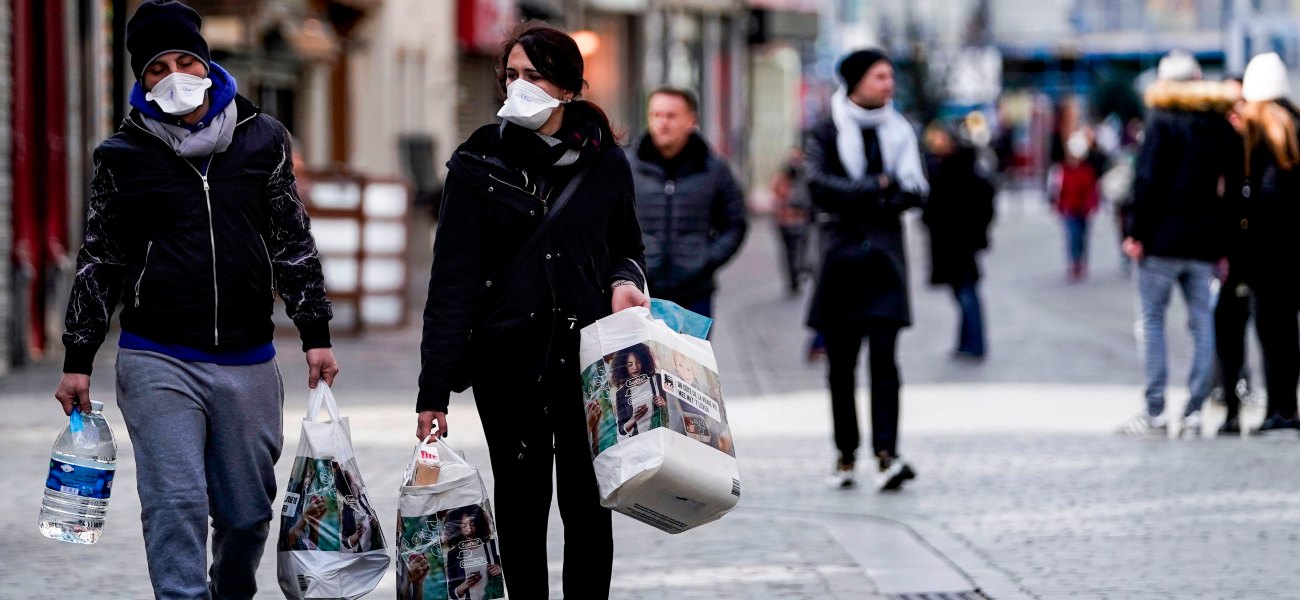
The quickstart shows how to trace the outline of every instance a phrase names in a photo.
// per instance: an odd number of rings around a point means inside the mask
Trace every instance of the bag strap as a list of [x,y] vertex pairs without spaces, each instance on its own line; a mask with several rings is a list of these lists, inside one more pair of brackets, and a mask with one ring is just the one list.
[[311,390],[309,396],[309,403],[305,421],[316,421],[319,411],[323,404],[327,411],[333,423],[339,423],[340,417],[337,405],[333,394],[328,384],[326,384],[323,379],[318,382],[317,387]]
[[497,276],[487,281],[487,287],[496,286],[500,289],[506,289],[516,273],[532,252],[545,236],[573,195],[581,184],[591,167],[586,167],[574,174],[566,186],[547,212],[545,217],[511,262],[497,272]]

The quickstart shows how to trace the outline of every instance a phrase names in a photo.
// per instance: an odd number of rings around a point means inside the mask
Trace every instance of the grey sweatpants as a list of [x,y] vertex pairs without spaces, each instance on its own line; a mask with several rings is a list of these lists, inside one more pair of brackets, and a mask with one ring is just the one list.
[[[268,534],[276,491],[274,468],[283,444],[282,423],[283,383],[274,360],[250,366],[227,366],[178,360],[156,352],[120,349],[116,365],[118,401],[134,448],[148,567],[156,598],[165,600],[250,599],[256,594],[255,574]],[[208,518],[213,530],[213,559],[210,571],[206,573]]]

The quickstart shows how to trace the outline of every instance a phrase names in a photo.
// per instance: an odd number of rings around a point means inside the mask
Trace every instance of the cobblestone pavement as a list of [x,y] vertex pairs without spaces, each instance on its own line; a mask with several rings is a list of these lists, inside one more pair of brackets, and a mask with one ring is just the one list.
[[[901,448],[920,475],[902,494],[876,494],[868,489],[830,490],[824,482],[832,457],[822,366],[803,363],[802,298],[783,299],[775,273],[776,246],[770,224],[757,219],[740,258],[724,272],[715,341],[745,488],[740,508],[716,523],[673,537],[616,514],[615,598],[853,599],[882,597],[852,546],[873,540],[846,540],[843,532],[884,521],[908,527],[993,598],[1295,598],[1300,585],[1293,558],[1300,531],[1300,455],[1295,437],[1185,440],[1130,439],[1109,433],[1141,406],[1141,376],[1133,334],[1134,300],[1131,283],[1119,276],[1113,229],[1100,222],[1093,235],[1094,275],[1085,285],[1066,285],[1060,228],[1034,197],[1004,197],[984,287],[992,354],[981,366],[946,359],[956,325],[952,300],[942,291],[924,287],[923,236],[912,236],[915,326],[899,339],[904,386]],[[118,477],[105,536],[95,547],[78,547],[45,540],[34,531],[45,458],[60,422],[50,397],[58,367],[47,363],[7,375],[0,383],[0,471],[3,475],[0,550],[0,599],[64,598],[72,588],[111,598],[150,598],[129,440],[121,439]],[[352,424],[358,459],[382,522],[392,524],[399,474],[409,452],[418,331],[411,329],[337,342],[344,372],[335,391]],[[305,373],[293,340],[284,338],[280,361],[287,383],[285,459],[279,464],[280,482],[286,481],[305,399]],[[452,402],[452,442],[491,475],[471,399],[463,395]],[[112,397],[112,349],[100,355],[92,395],[105,402],[120,439],[126,435]],[[1171,326],[1171,381],[1187,373],[1187,333]],[[277,598],[273,551],[263,557],[258,598]],[[552,511],[551,557],[560,557],[559,513]],[[391,573],[371,597],[393,597]],[[1170,405],[1181,405],[1186,391],[1174,388]],[[1211,406],[1207,433],[1221,419]],[[551,564],[557,597],[560,562]]]

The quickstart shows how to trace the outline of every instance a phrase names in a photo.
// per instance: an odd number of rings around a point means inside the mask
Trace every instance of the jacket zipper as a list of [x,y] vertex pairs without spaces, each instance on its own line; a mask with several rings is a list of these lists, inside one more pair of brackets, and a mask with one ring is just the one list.
[[[199,171],[188,159],[183,159],[186,165],[190,167],[201,178],[205,199],[205,205],[208,213],[210,241],[213,265],[213,293],[214,303],[213,322],[214,346],[219,346],[219,296],[217,266],[217,256],[215,246],[215,233],[208,175],[206,173],[209,169],[216,155],[210,155],[203,173]],[[127,121],[140,130],[156,138],[170,149],[171,145],[162,138],[146,128],[136,123],[128,116]],[[255,113],[235,123],[237,127],[257,117],[261,113]]]
[[274,302],[276,295],[276,283],[274,273],[274,268],[269,249],[264,237],[259,233],[259,238],[263,246],[266,257],[268,262],[268,266],[270,270],[270,277],[272,302]]
[[149,241],[146,248],[146,254],[144,258],[144,265],[136,282],[134,288],[134,307],[140,307],[140,302],[141,284],[146,271],[147,271],[148,261],[152,246],[153,241]]

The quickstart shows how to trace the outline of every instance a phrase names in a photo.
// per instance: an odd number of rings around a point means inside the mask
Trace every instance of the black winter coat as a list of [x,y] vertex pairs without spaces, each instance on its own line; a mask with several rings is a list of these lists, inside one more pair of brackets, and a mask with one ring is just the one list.
[[1242,142],[1223,114],[1231,105],[1230,98],[1206,97],[1204,82],[1163,82],[1155,83],[1146,95],[1149,108],[1143,141],[1137,156],[1132,200],[1126,212],[1125,234],[1142,243],[1144,255],[1212,261],[1222,258],[1226,248],[1222,224],[1228,204],[1219,192],[1220,182],[1239,179]]
[[229,148],[205,159],[182,159],[169,144],[139,125],[140,115],[134,111],[115,134],[96,147],[85,235],[69,301],[64,342],[67,349],[64,371],[90,374],[93,357],[109,330],[109,318],[125,289],[126,298],[120,318],[122,328],[154,341],[212,351],[237,350],[271,342],[274,330],[272,317],[274,295],[278,292],[302,337],[304,349],[330,346],[328,326],[331,311],[307,214],[298,197],[292,167],[290,137],[284,126],[239,95],[235,98],[238,122]]
[[[1282,169],[1265,141],[1251,150],[1251,164],[1248,177],[1243,184],[1232,189],[1234,210],[1228,224],[1233,232],[1229,252],[1229,268],[1252,288],[1283,292],[1295,297],[1300,274],[1300,237],[1297,233],[1297,226],[1300,222],[1300,166],[1287,170]],[[1293,107],[1287,106],[1300,129],[1300,116]]]
[[[887,321],[902,327],[910,325],[911,319],[908,291],[904,233],[900,216],[903,211],[920,205],[921,197],[899,191],[896,182],[882,189],[874,176],[858,181],[849,177],[838,155],[835,124],[827,117],[812,127],[805,136],[805,169],[812,201],[822,215],[822,263],[807,322],[808,326],[818,330],[847,327],[862,328],[872,321]],[[867,142],[879,145],[874,135]],[[874,150],[868,145],[867,152],[871,156]]]
[[[530,172],[507,162],[498,124],[480,127],[451,157],[438,227],[424,320],[417,411],[447,409],[449,394],[480,378],[539,380],[554,357],[564,357],[578,381],[578,336],[564,333],[578,330],[611,313],[610,283],[621,278],[643,285],[644,251],[636,217],[631,174],[624,152],[613,145],[585,156],[575,165]],[[557,198],[577,169],[588,166],[590,171],[542,241],[507,283],[488,285],[511,262],[544,218],[549,202]]]
[[990,182],[977,171],[975,150],[968,147],[961,147],[946,157],[928,157],[930,193],[926,201],[922,217],[929,230],[930,260],[930,282],[935,285],[962,285],[977,282],[980,276],[976,258],[978,252],[988,247],[988,229],[994,217],[994,198],[996,190]]
[[636,188],[637,213],[643,236],[650,288],[654,296],[680,302],[692,302],[709,296],[715,289],[714,273],[738,252],[747,228],[744,199],[728,165],[711,151],[702,138],[693,133],[678,159],[681,163],[670,177],[665,168],[665,161],[648,135],[642,135],[633,147],[636,151],[631,158],[633,176]]

